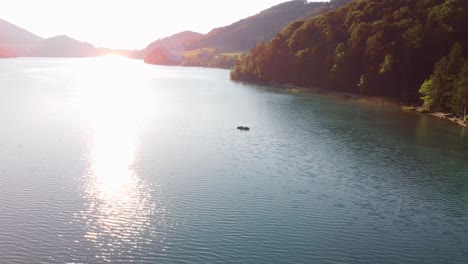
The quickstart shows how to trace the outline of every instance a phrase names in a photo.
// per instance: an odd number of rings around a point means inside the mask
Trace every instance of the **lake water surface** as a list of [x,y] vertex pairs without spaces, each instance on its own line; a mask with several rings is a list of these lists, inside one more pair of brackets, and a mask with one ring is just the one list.
[[[139,61],[119,58],[67,59],[0,59],[0,254],[2,263],[365,263],[466,263],[468,259],[468,130],[429,116],[401,112],[397,107],[363,104],[319,95],[290,93],[271,88],[230,82],[228,71],[216,69],[169,67],[146,65]],[[237,131],[237,125],[250,125],[250,132]]]

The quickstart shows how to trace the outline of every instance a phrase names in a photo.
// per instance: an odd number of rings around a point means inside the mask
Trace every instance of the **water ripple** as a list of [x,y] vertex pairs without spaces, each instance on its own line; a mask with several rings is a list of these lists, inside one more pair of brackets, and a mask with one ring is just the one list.
[[[262,87],[229,82],[227,70],[151,66],[134,61],[102,60],[20,59],[0,61],[0,69],[11,69],[1,76],[0,121],[3,125],[0,133],[0,254],[4,263],[344,263],[466,263],[468,242],[467,139],[458,127],[448,127],[437,120],[370,105],[361,105],[325,97],[281,92]],[[241,132],[234,128],[239,125],[251,126],[250,132]],[[40,78],[34,80],[26,76],[32,72]],[[44,63],[50,67],[37,70]]]

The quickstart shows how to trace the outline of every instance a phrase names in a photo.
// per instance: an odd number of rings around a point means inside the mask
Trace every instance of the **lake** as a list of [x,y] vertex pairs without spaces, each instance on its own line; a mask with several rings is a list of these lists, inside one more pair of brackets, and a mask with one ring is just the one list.
[[[322,95],[289,92],[269,87],[231,82],[228,70],[147,65],[140,61],[114,57],[85,59],[20,58],[0,60],[0,255],[4,263],[357,263],[467,263],[468,252],[468,130],[434,117],[399,111],[399,107],[360,103]],[[237,131],[239,125],[250,126],[250,131]]]

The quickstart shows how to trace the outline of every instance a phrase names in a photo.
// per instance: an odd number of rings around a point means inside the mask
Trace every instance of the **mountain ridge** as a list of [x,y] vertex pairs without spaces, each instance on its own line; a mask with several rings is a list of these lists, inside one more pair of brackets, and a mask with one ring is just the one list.
[[203,36],[203,34],[191,31],[183,31],[178,33],[177,33],[165,38],[161,38],[149,44],[147,47],[132,54],[130,57],[137,59],[144,59],[148,54],[152,50],[161,47],[165,49],[177,51],[182,50],[185,43],[193,41]]
[[128,55],[131,52],[127,50],[118,50],[102,48],[97,48],[91,44],[86,42],[80,41],[65,35],[59,35],[45,39],[30,32],[5,20],[0,19],[0,58],[25,57],[90,57],[104,55],[111,53],[116,54]]
[[70,37],[66,35],[58,35],[53,37],[45,39],[39,43],[34,47],[26,54],[27,56],[42,57],[88,57],[97,56],[97,49],[91,44],[84,42],[79,41]]
[[[276,5],[262,11],[252,16],[242,19],[227,26],[215,28],[206,34],[185,42],[174,50],[169,46],[165,46],[166,50],[178,54],[182,53],[183,59],[179,64],[185,66],[203,66],[229,68],[233,65],[235,60],[242,54],[255,47],[259,42],[268,41],[272,38],[280,31],[282,27],[293,21],[298,19],[317,15],[339,7],[351,1],[352,0],[333,0],[329,2],[308,2],[304,0],[293,0]],[[144,61],[151,64],[160,64],[156,58],[162,58],[159,56],[153,56],[149,45],[145,51],[147,54]],[[167,55],[162,63],[166,64]],[[160,53],[159,49],[156,53]]]
[[0,57],[14,57],[23,54],[27,52],[35,45],[45,39],[36,35],[26,30],[7,21],[0,18]]
[[268,41],[274,37],[282,28],[292,21],[305,17],[312,16],[321,12],[331,4],[328,2],[309,2],[302,0],[294,0],[275,5],[256,14],[243,19],[226,26],[215,28],[198,40],[188,44],[183,48],[190,50],[201,48],[217,48],[224,52],[229,52],[246,51],[252,49],[261,41]]

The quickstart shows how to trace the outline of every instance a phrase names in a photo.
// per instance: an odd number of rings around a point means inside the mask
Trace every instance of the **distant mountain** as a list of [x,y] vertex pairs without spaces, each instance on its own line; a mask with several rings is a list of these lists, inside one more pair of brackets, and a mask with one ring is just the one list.
[[44,40],[31,49],[31,51],[26,55],[34,57],[89,57],[98,55],[97,49],[91,44],[79,41],[64,35],[60,35]]
[[64,35],[56,36],[51,38],[45,39],[34,34],[26,30],[12,24],[4,20],[0,19],[0,58],[21,57],[88,57],[112,54],[127,56],[136,51],[126,50],[122,50],[102,48],[96,48],[92,45],[88,43],[79,41],[70,37]]
[[202,37],[204,35],[196,32],[188,31],[185,31],[178,33],[166,38],[160,39],[151,43],[144,49],[137,52],[133,53],[130,57],[138,59],[143,59],[147,56],[149,52],[157,48],[161,47],[168,50],[174,51],[178,51],[182,50],[184,46]]
[[162,65],[179,65],[183,59],[182,55],[177,55],[176,53],[168,51],[169,50],[164,47],[159,46],[149,52],[145,58],[145,62],[148,63]]
[[10,57],[21,56],[28,52],[32,47],[44,40],[44,39],[26,30],[12,24],[4,20],[0,19],[0,57]]
[[335,9],[353,0],[332,0],[329,2],[313,2],[309,3],[305,0],[294,0],[274,6],[255,15],[239,21],[227,26],[214,29],[205,35],[198,34],[194,35],[190,35],[182,41],[176,42],[176,46],[172,44],[172,39],[178,39],[175,37],[185,36],[186,32],[179,33],[168,38],[156,41],[151,44],[145,49],[139,52],[135,58],[145,57],[145,62],[153,64],[160,64],[154,58],[160,58],[150,54],[155,47],[163,47],[178,56],[182,55],[184,57],[179,64],[186,66],[201,66],[230,68],[238,57],[243,53],[253,48],[260,42],[266,42],[270,40],[285,26],[291,22],[296,20],[318,15],[327,11]]
[[214,29],[203,37],[184,46],[185,50],[192,50],[202,48],[215,48],[222,52],[230,52],[247,51],[255,47],[259,42],[263,41],[267,42],[273,38],[284,26],[295,20],[301,19],[320,14],[350,2],[350,0],[337,0],[329,2],[311,2],[309,4],[306,0],[295,0],[276,5],[253,16],[246,18],[227,26]]

